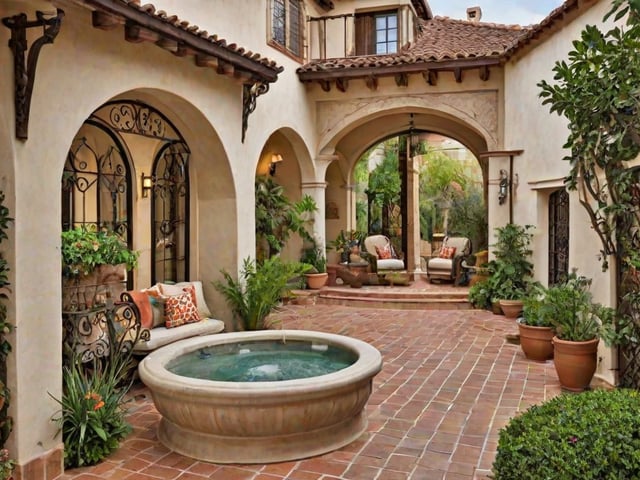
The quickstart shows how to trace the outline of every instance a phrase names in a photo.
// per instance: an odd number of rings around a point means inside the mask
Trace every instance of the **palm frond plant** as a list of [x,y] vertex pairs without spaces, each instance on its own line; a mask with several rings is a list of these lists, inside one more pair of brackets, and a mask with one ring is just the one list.
[[309,266],[298,262],[284,262],[278,257],[266,258],[263,262],[258,263],[249,258],[245,259],[238,279],[234,279],[229,272],[221,270],[224,281],[219,280],[214,283],[215,288],[223,294],[234,315],[239,327],[245,330],[258,330],[266,328],[265,319],[280,303],[283,297],[290,292],[292,286],[290,280],[305,273],[309,270]]

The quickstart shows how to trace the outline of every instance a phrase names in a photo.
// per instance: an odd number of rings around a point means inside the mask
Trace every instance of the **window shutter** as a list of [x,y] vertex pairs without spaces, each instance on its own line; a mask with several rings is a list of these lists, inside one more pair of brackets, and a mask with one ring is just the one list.
[[356,55],[369,55],[375,53],[375,24],[373,15],[369,14],[360,14],[355,16],[356,51]]

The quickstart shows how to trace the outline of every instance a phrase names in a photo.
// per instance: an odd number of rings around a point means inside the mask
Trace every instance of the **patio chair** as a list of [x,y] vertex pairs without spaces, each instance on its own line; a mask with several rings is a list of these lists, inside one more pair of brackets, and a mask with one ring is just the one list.
[[364,243],[365,249],[368,255],[369,262],[372,273],[382,273],[394,271],[401,271],[405,270],[404,261],[397,256],[388,237],[381,235],[373,235],[365,238]]
[[426,261],[427,269],[427,277],[431,283],[434,279],[441,280],[454,281],[457,286],[460,276],[462,270],[461,265],[464,258],[470,254],[471,248],[471,243],[469,239],[465,237],[452,237],[446,236],[443,241],[442,246],[437,254],[433,255]]

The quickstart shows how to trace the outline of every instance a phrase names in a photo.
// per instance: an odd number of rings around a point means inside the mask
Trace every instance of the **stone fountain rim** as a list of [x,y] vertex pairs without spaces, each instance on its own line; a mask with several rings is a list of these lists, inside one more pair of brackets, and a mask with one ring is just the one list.
[[[346,336],[310,330],[261,330],[259,331],[221,333],[185,339],[162,347],[147,355],[140,363],[138,368],[141,380],[148,385],[153,385],[153,390],[174,390],[178,387],[183,391],[193,395],[206,397],[215,391],[218,396],[243,397],[249,399],[259,395],[264,399],[270,395],[279,396],[284,391],[311,394],[324,392],[328,389],[340,388],[362,381],[368,381],[382,369],[382,356],[376,348],[361,340]],[[281,339],[284,335],[284,339],[307,341],[317,341],[353,351],[358,357],[355,363],[341,370],[328,374],[314,377],[273,382],[230,382],[191,378],[172,373],[165,368],[166,364],[178,356],[191,352],[200,348],[244,341],[255,341]]]

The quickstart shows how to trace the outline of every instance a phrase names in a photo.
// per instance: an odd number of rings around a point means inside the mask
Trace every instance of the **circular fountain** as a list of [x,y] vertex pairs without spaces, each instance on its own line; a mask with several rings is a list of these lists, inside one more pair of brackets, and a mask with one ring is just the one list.
[[[218,334],[183,340],[156,350],[143,359],[139,366],[140,378],[150,390],[156,407],[162,417],[158,432],[159,440],[170,449],[186,456],[216,463],[265,463],[286,461],[314,456],[337,449],[354,441],[366,430],[367,422],[364,408],[372,389],[372,379],[381,369],[382,359],[378,350],[363,341],[344,336],[319,332],[298,330],[265,330],[261,331]],[[276,351],[283,345],[294,345],[296,363],[303,362],[300,374],[293,375],[306,378],[282,379],[288,362],[265,354],[264,343],[271,343]],[[316,371],[316,360],[321,355],[331,365],[316,376],[308,376],[310,371]],[[245,361],[253,352],[266,357],[262,363],[256,359]],[[247,364],[246,369],[227,368],[230,362]],[[309,366],[297,354],[309,351]],[[231,377],[235,381],[210,379]],[[291,353],[275,354],[285,358]]]

